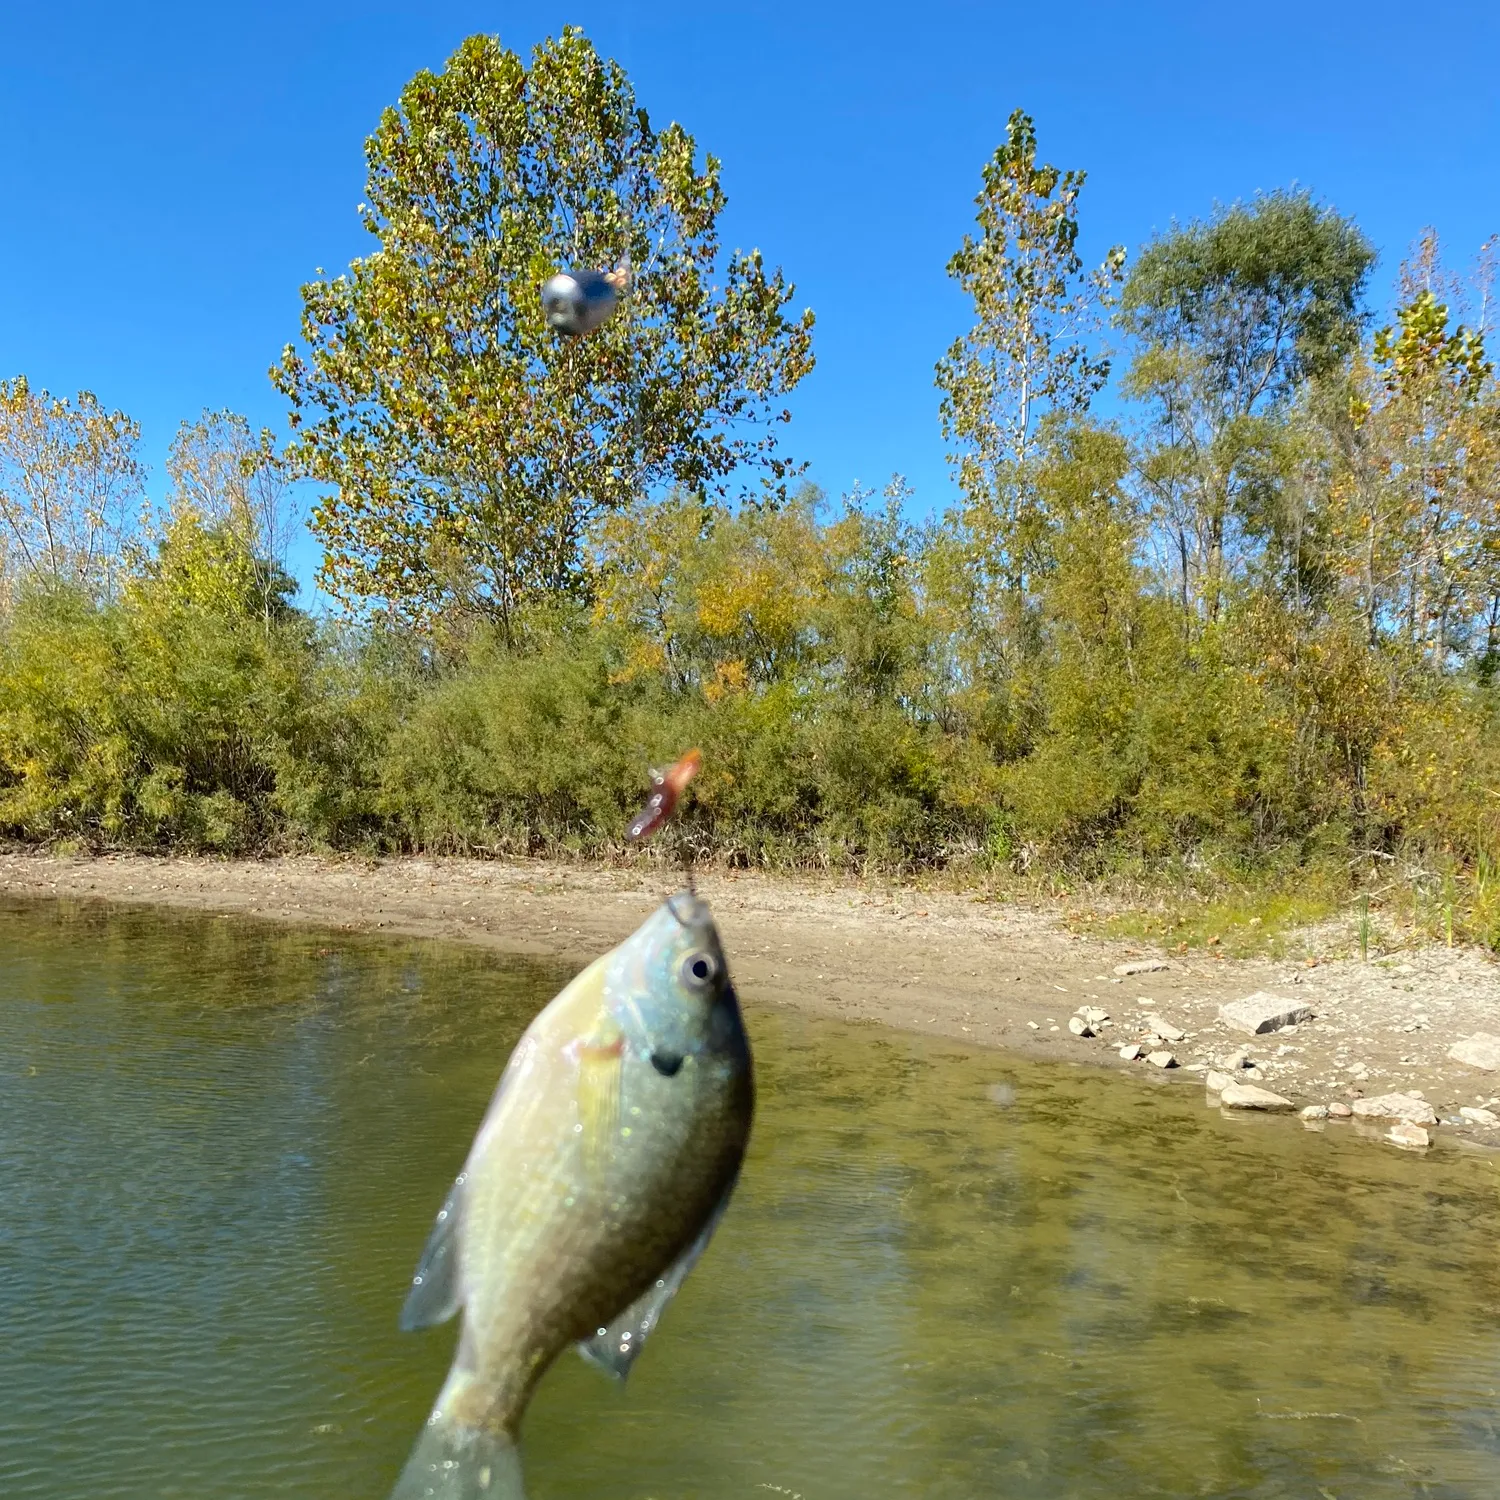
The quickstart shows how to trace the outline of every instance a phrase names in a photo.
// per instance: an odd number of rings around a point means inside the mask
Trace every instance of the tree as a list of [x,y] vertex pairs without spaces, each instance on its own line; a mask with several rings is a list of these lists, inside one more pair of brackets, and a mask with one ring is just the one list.
[[[288,549],[295,520],[290,501],[291,482],[269,429],[254,435],[245,417],[228,411],[205,411],[195,422],[182,422],[169,451],[167,467],[172,484],[170,503],[173,527],[184,535],[194,529],[222,536],[220,549],[232,564],[237,589],[268,626],[295,587],[287,572]],[[197,526],[183,526],[190,517]]]
[[[327,550],[321,579],[335,596],[421,615],[456,608],[496,619],[508,634],[520,602],[580,583],[580,542],[590,523],[663,483],[720,491],[746,466],[776,488],[794,468],[776,452],[773,427],[790,415],[775,404],[811,367],[811,313],[788,315],[793,288],[755,252],[721,256],[716,223],[725,203],[718,160],[709,155],[700,170],[694,140],[676,123],[656,131],[617,64],[603,61],[578,29],[568,28],[524,61],[488,36],[466,39],[441,73],[417,74],[367,143],[368,183],[364,220],[378,247],[342,275],[303,287],[305,354],[289,346],[271,378],[292,403],[292,458],[304,473],[336,487],[315,509],[312,526]],[[628,259],[634,272],[621,312],[585,340],[560,340],[545,327],[537,289],[559,266],[609,267]]]
[[32,390],[25,377],[0,382],[0,559],[5,566],[0,585],[7,586],[21,580],[47,588],[70,585],[92,592],[112,592],[123,545],[131,529],[134,509],[143,492],[144,470],[137,457],[139,426],[122,412],[109,412],[86,390],[71,400]]
[[1402,272],[1395,323],[1376,332],[1367,356],[1357,363],[1345,419],[1333,425],[1344,463],[1331,497],[1344,572],[1369,644],[1394,634],[1439,667],[1467,654],[1482,662],[1492,661],[1500,638],[1500,396],[1482,330],[1486,288],[1480,287],[1478,328],[1453,322],[1449,299],[1462,296],[1461,288],[1442,271],[1435,234],[1429,231]]
[[1006,138],[983,169],[983,186],[977,198],[979,237],[967,236],[946,267],[975,305],[976,325],[954,342],[937,367],[942,426],[965,504],[960,524],[973,542],[973,572],[1011,596],[1012,608],[1024,593],[1041,521],[1025,471],[1043,418],[1081,415],[1109,376],[1110,360],[1090,349],[1086,336],[1098,309],[1122,274],[1124,250],[1116,246],[1097,270],[1086,275],[1077,249],[1078,201],[1086,174],[1039,163],[1033,119],[1018,109],[1009,118]]
[[829,587],[829,559],[816,514],[822,494],[806,483],[782,506],[705,506],[695,497],[677,491],[655,504],[641,504],[615,514],[599,529],[593,621],[629,644],[622,679],[653,673],[665,675],[678,690],[694,686],[710,698],[783,680],[808,661],[816,644],[816,612]]
[[1305,381],[1334,371],[1358,338],[1361,296],[1375,253],[1358,226],[1301,192],[1281,191],[1218,211],[1211,219],[1173,228],[1142,250],[1124,286],[1119,322],[1141,342],[1130,376],[1130,391],[1150,402],[1153,413],[1141,472],[1171,548],[1171,568],[1185,619],[1218,617],[1236,546],[1264,533],[1276,520],[1278,415]]

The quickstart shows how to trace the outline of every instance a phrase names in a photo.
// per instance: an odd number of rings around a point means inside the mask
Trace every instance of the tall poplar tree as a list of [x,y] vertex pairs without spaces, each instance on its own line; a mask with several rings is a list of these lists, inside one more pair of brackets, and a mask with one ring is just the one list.
[[[519,604],[580,582],[580,540],[592,521],[664,482],[710,492],[751,471],[775,489],[794,468],[776,451],[775,427],[789,417],[779,400],[811,368],[811,312],[790,313],[793,288],[755,252],[722,255],[716,222],[725,205],[719,167],[678,124],[654,128],[619,65],[602,59],[576,28],[536,47],[529,64],[486,35],[466,39],[441,73],[418,73],[369,139],[365,225],[377,246],[342,274],[304,286],[303,348],[289,347],[271,377],[292,403],[292,462],[327,488],[312,518],[326,553],[321,582],[335,596],[416,616],[457,609],[497,620],[508,635]],[[544,325],[538,286],[559,267],[610,268],[629,260],[634,281],[618,315],[586,339],[561,339]]]
[[1109,376],[1110,363],[1088,340],[1099,306],[1123,273],[1124,249],[1111,249],[1101,267],[1087,272],[1078,250],[1078,201],[1087,174],[1038,162],[1034,121],[1018,108],[1009,118],[1006,137],[984,168],[982,187],[976,199],[978,235],[967,235],[946,269],[973,301],[976,323],[955,341],[936,368],[942,425],[964,502],[962,524],[973,545],[981,592],[997,589],[1014,604],[1024,600],[1044,524],[1028,469],[1044,417],[1081,415]]

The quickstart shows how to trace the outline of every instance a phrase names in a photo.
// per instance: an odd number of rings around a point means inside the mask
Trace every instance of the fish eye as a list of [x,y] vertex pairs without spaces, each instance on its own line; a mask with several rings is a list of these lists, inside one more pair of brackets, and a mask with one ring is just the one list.
[[718,962],[713,954],[701,949],[688,954],[683,960],[680,971],[684,982],[693,987],[703,987],[712,982],[718,973]]

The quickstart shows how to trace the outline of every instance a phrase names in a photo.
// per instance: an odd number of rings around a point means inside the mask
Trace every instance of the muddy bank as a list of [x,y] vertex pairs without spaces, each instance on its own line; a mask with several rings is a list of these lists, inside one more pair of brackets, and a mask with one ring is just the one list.
[[[1164,956],[1169,967],[1123,976],[1116,967],[1164,957],[1140,948],[1069,934],[1058,910],[995,903],[953,892],[864,887],[732,873],[704,873],[698,886],[713,905],[746,1004],[793,1006],[841,1018],[929,1032],[1042,1057],[1127,1070],[1156,1084],[1202,1088],[1205,1070],[1240,1047],[1248,1052],[1263,1085],[1302,1105],[1420,1090],[1444,1119],[1500,1097],[1500,1075],[1456,1063],[1446,1056],[1452,1043],[1477,1031],[1500,1032],[1500,967],[1478,952],[1434,947],[1315,963]],[[651,870],[449,859],[226,861],[142,856],[66,857],[16,852],[0,854],[0,892],[154,904],[356,931],[449,939],[581,965],[629,932],[663,895],[663,878]],[[1264,990],[1312,1008],[1314,1019],[1287,1033],[1248,1037],[1218,1020],[1219,1005]],[[1170,1070],[1120,1058],[1119,1048],[1136,1042],[1175,1055]],[[1093,1038],[1071,1035],[1067,1020],[1082,1005],[1109,1012]],[[1488,1141],[1495,1134],[1465,1122],[1442,1131]],[[1157,1021],[1182,1034],[1164,1043],[1149,1038]]]

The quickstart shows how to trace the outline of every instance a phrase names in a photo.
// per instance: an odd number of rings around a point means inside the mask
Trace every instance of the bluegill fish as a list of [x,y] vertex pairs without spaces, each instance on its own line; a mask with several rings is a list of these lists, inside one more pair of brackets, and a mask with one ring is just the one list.
[[422,1256],[401,1317],[405,1329],[440,1323],[462,1308],[462,1332],[453,1365],[392,1500],[514,1500],[523,1493],[515,1442],[523,1414],[541,1374],[570,1343],[622,1379],[657,1320],[713,1232],[736,1180],[750,1130],[753,1092],[749,1047],[715,927],[706,903],[687,891],[668,899],[631,937],[583,971],[539,1014],[518,1043]]

